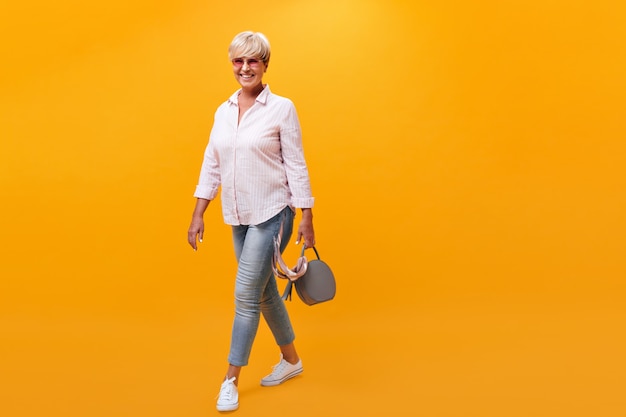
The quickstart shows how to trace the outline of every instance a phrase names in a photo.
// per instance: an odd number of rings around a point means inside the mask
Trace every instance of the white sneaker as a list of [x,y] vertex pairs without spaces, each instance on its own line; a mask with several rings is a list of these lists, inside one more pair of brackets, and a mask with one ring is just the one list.
[[234,383],[236,377],[233,377],[224,381],[221,386],[217,402],[217,411],[233,411],[237,409],[239,405],[238,400],[238,390]]
[[296,364],[292,364],[286,361],[281,354],[281,359],[279,363],[273,366],[272,373],[262,378],[261,383],[262,386],[273,386],[278,385],[284,382],[289,379],[294,377],[300,374],[303,370],[302,362],[300,359]]

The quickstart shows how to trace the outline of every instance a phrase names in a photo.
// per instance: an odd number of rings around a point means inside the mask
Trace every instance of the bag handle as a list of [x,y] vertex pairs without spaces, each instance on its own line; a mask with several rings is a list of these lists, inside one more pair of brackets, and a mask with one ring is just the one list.
[[[316,255],[318,260],[322,260],[321,259],[317,250],[315,246],[312,247]],[[301,257],[304,256],[305,249],[308,249],[306,245],[307,244],[303,244],[303,246],[301,252]]]

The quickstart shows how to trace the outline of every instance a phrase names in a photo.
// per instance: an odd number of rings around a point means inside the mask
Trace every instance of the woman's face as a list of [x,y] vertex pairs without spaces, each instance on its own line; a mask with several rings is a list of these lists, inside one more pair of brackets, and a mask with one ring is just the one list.
[[266,64],[260,59],[256,57],[244,57],[236,56],[232,61],[234,75],[238,83],[245,89],[253,89],[262,84],[262,78],[267,68]]

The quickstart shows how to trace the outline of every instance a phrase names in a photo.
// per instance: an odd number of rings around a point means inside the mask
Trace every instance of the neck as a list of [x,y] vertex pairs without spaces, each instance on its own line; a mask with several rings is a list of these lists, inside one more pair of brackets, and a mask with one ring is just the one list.
[[251,88],[250,89],[242,88],[241,95],[247,98],[255,99],[263,90],[265,86],[262,84],[258,84],[258,85]]

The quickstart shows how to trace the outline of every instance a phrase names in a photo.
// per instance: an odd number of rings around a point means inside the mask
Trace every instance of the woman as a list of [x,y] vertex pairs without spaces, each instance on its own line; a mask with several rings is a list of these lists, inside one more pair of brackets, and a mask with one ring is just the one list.
[[298,227],[296,243],[302,240],[308,248],[315,244],[312,216],[313,197],[303,152],[300,126],[294,105],[290,100],[273,94],[262,79],[268,67],[270,56],[270,45],[262,33],[242,32],[233,39],[228,52],[232,63],[234,75],[241,88],[217,109],[195,194],[197,199],[188,233],[188,243],[197,251],[197,241],[202,242],[204,231],[203,214],[221,186],[222,210],[225,223],[232,225],[233,239],[238,266],[235,285],[235,310],[227,372],[216,404],[219,411],[231,411],[238,408],[238,385],[241,368],[247,364],[262,313],[281,351],[280,362],[274,366],[272,372],[260,381],[263,386],[277,385],[301,373],[303,368],[294,344],[295,337],[285,305],[278,292],[276,280],[272,273],[273,240],[281,230],[282,251],[292,235],[295,208],[301,208],[302,217]]

